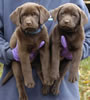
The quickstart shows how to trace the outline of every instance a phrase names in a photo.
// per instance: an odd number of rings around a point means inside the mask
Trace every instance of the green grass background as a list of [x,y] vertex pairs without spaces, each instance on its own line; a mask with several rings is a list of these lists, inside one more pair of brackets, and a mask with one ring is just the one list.
[[[90,100],[90,57],[89,57],[86,59],[81,61],[79,69],[80,78],[79,79],[79,86],[80,96],[80,100]],[[3,70],[3,64],[0,63],[0,77],[1,77]]]

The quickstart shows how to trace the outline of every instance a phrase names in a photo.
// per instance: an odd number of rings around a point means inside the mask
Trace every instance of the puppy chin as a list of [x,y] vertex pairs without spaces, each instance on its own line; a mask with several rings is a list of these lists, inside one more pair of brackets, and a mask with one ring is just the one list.
[[60,29],[65,31],[68,32],[73,32],[75,29],[75,27],[72,27],[68,25],[59,25],[59,27]]
[[27,28],[22,28],[23,31],[25,35],[29,35],[36,31],[38,28],[34,27],[25,27]]

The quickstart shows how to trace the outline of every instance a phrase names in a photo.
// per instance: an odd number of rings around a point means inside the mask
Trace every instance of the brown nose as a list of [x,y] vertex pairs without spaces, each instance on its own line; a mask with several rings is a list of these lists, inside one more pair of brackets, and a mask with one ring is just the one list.
[[65,22],[63,23],[67,24],[71,21],[67,19],[63,21]]
[[26,24],[28,25],[32,25],[32,22],[31,21],[27,21]]

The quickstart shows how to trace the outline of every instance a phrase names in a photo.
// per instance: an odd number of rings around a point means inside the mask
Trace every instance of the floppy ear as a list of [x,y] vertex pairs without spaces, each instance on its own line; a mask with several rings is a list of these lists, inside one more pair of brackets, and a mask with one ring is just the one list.
[[81,24],[85,25],[86,24],[88,23],[88,18],[84,12],[84,10],[83,12],[80,8],[79,10],[81,17]]
[[39,9],[40,11],[40,24],[44,24],[48,19],[50,16],[49,11],[47,9],[40,5]]
[[19,17],[21,9],[21,7],[16,8],[12,13],[11,12],[10,18],[12,22],[18,26],[20,24],[19,21]]
[[60,6],[50,11],[51,16],[54,20],[55,22],[57,19],[58,13],[61,9],[63,6],[64,5]]

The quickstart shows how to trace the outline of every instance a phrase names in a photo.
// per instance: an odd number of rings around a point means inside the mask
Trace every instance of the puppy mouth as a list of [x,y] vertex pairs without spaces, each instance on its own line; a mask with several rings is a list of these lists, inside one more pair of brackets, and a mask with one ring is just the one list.
[[34,35],[40,33],[43,28],[42,24],[40,27],[36,28],[28,28],[22,29],[23,33],[26,35]]
[[35,28],[27,28],[23,30],[25,35],[30,35],[34,33],[37,29]]
[[33,32],[37,30],[36,28],[25,28],[24,31],[27,32]]
[[72,27],[63,25],[59,27],[61,28],[60,29],[65,31],[68,32],[73,32],[75,28],[76,27]]

